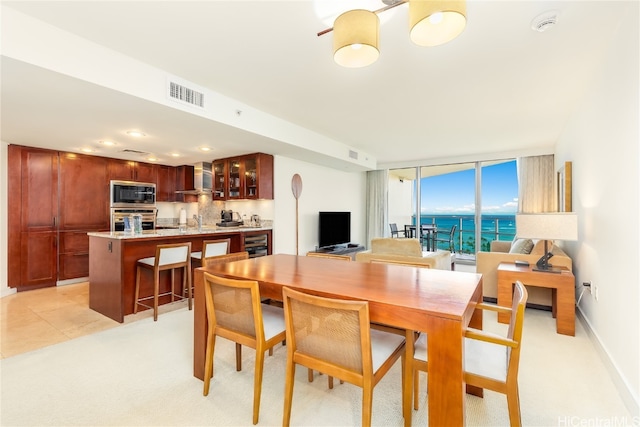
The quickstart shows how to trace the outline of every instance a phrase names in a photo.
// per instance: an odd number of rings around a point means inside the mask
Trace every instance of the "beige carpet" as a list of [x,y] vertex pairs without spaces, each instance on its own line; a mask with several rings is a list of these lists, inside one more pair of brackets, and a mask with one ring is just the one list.
[[[161,315],[157,323],[146,319],[6,359],[0,361],[1,389],[0,422],[2,426],[149,426],[204,425],[228,426],[251,425],[254,351],[250,349],[243,350],[243,372],[235,372],[233,344],[220,338],[216,347],[215,374],[208,398],[202,395],[202,382],[192,376],[192,312],[181,309]],[[523,424],[528,426],[633,425],[633,419],[625,408],[581,324],[576,323],[576,338],[555,334],[555,323],[549,312],[527,310],[525,318],[525,330],[520,375],[520,388]],[[348,426],[360,424],[361,389],[349,384],[337,384],[333,390],[329,390],[324,376],[311,383],[306,382],[306,369],[298,368],[294,394],[291,424],[310,426]],[[263,391],[259,425],[282,425],[285,348],[277,346],[273,357],[266,357]],[[381,426],[402,426],[399,362],[374,390],[373,424]],[[487,391],[484,399],[467,396],[467,425],[508,426],[506,398],[502,395]],[[425,375],[421,375],[421,409],[413,412],[413,425],[427,426]],[[488,312],[485,318],[485,329],[498,332],[504,329]]]

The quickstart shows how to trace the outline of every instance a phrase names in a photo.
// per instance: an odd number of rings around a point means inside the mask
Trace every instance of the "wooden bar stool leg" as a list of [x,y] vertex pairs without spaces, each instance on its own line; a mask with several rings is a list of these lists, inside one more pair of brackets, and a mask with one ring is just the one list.
[[157,321],[158,315],[158,310],[159,288],[159,271],[158,269],[154,269],[154,303],[153,307],[154,313],[154,321]]
[[136,271],[136,279],[135,290],[134,307],[133,314],[137,313],[138,307],[139,292],[140,284],[140,274],[141,276],[140,268],[141,267],[137,266]]
[[175,299],[174,295],[175,295],[174,275],[174,269],[171,269],[170,271],[171,277],[171,301],[172,303]]
[[188,290],[188,304],[189,310],[192,310],[192,297],[193,299],[192,293],[193,295],[192,286],[192,272],[191,267],[192,266],[189,265],[185,266],[185,276],[187,277],[187,281],[186,285]]

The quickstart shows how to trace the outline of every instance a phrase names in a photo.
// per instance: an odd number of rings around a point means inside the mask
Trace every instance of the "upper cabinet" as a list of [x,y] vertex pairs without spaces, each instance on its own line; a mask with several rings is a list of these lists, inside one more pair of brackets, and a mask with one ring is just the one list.
[[212,166],[213,170],[213,194],[212,196],[214,200],[226,200],[227,194],[227,182],[228,178],[227,169],[228,162],[224,159],[214,161]]
[[108,159],[103,157],[83,155],[72,153],[60,153],[60,173],[59,177],[60,205],[59,211],[60,217],[59,226],[61,230],[97,230],[108,229],[110,225],[109,202]]
[[273,199],[273,156],[261,153],[256,153],[232,158],[215,160],[213,163],[213,184],[214,188],[213,197],[214,200],[259,199]]
[[176,168],[170,166],[158,165],[158,171],[156,187],[156,202],[172,202],[176,201]]
[[157,183],[158,165],[140,162],[110,159],[109,164],[109,180],[120,180],[153,183]]

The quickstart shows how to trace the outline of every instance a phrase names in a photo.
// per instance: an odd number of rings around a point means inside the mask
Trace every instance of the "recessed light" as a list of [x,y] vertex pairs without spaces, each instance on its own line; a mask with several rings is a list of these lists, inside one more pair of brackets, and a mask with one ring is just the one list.
[[173,157],[180,157],[180,154],[176,153],[171,153],[170,155]]
[[158,160],[157,158],[153,156],[150,156],[146,158],[149,162],[150,161],[154,162]]
[[131,131],[127,131],[127,133],[129,136],[136,137],[142,137],[146,136],[143,132],[132,130]]
[[95,151],[91,148],[82,148],[79,150],[85,153],[91,153]]
[[115,142],[106,140],[100,140],[99,143],[106,146],[115,146],[116,144]]
[[200,147],[200,150],[206,152],[210,151],[211,149],[211,148],[204,146],[206,147]]

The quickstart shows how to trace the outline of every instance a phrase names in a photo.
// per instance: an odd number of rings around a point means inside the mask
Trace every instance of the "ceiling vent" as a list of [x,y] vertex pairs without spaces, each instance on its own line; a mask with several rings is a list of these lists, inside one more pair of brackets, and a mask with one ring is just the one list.
[[150,153],[141,151],[130,149],[125,149],[120,152],[124,153],[141,155],[147,155]]
[[352,160],[353,159],[357,160],[358,158],[358,153],[356,151],[350,150],[349,151],[349,156]]
[[182,103],[201,108],[204,108],[204,93],[184,85],[172,80],[169,80],[168,89],[168,95],[170,99],[181,102]]
[[557,21],[558,13],[557,11],[549,11],[544,13],[543,13],[534,18],[531,24],[531,28],[535,31],[540,32],[544,32],[552,28],[556,25]]

